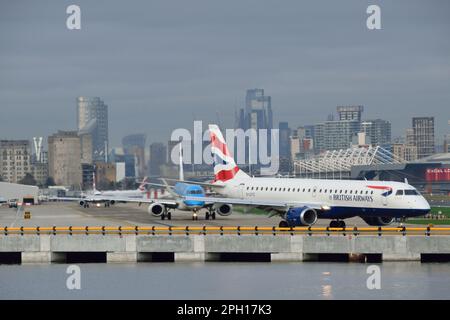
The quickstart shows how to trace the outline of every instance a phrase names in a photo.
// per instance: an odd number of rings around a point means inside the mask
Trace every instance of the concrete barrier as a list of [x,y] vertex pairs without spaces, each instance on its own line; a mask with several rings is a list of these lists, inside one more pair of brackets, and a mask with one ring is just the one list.
[[403,261],[420,260],[422,254],[445,254],[450,255],[450,236],[389,236],[385,237],[375,236],[322,236],[292,235],[286,234],[281,236],[259,235],[183,235],[173,236],[128,234],[124,235],[78,235],[16,235],[0,236],[0,253],[20,253],[22,263],[47,263],[64,260],[65,255],[72,252],[105,253],[107,262],[123,262],[152,261],[152,256],[170,254],[175,262],[192,261],[207,261],[220,259],[220,254],[239,254],[246,255],[265,254],[270,255],[270,261],[299,261],[317,259],[322,255],[381,255],[382,260]]

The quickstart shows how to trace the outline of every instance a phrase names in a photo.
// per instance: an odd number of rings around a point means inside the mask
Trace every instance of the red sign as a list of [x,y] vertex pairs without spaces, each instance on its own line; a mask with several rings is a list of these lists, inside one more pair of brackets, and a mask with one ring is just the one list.
[[450,168],[434,168],[432,169],[426,169],[426,173],[425,175],[426,181],[450,181]]

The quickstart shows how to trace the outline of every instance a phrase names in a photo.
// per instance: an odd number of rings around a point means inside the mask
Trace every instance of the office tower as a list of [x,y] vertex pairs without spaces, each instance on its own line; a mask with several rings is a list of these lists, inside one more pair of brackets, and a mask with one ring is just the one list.
[[317,151],[334,150],[345,149],[350,148],[352,144],[352,140],[353,136],[359,132],[360,128],[360,122],[356,120],[340,120],[336,121],[327,121],[321,124],[315,125],[315,137],[316,135],[315,146]]
[[417,155],[419,159],[432,155],[435,151],[434,125],[434,117],[412,117],[412,126],[414,137],[414,143],[417,148]]
[[[249,129],[253,129],[257,130],[258,145],[254,146],[257,150],[250,151],[259,155],[259,142],[261,138],[266,139],[267,143],[266,149],[268,156],[271,152],[271,131],[273,127],[273,118],[271,102],[271,97],[264,94],[264,89],[251,89],[246,92],[245,108],[240,110],[238,119],[237,120],[237,127],[246,131]],[[247,138],[246,147],[246,162],[249,163],[249,142]],[[252,159],[252,164],[256,164],[255,167],[260,167],[260,158],[256,159]],[[265,137],[260,136],[260,129],[267,129],[267,136]],[[234,153],[238,152],[235,148]]]
[[388,121],[380,119],[374,120],[365,120],[361,122],[361,132],[364,132],[369,139],[370,137],[370,143],[374,146],[380,146],[384,148],[390,148],[391,140],[391,123]]
[[49,176],[52,177],[57,185],[71,186],[77,188],[81,188],[82,182],[81,150],[80,136],[78,136],[78,132],[74,131],[59,131],[55,134],[48,137],[48,150],[49,172]]
[[107,160],[108,136],[108,106],[98,97],[91,98],[85,97],[77,97],[77,122],[80,135],[87,134],[91,134],[92,138],[92,157],[93,161],[103,161]]
[[149,172],[151,176],[157,176],[161,175],[161,166],[167,163],[167,147],[162,143],[152,143],[150,146],[150,151]]
[[291,135],[291,130],[288,125],[288,122],[280,122],[279,125],[279,153],[280,157],[289,157],[290,155],[290,147],[289,138]]
[[364,109],[363,106],[338,106],[337,109],[338,116],[340,121],[345,120],[355,120],[360,122],[362,118],[362,113]]
[[31,162],[30,142],[27,140],[0,140],[0,155],[1,159],[0,164],[0,175],[4,181],[12,183],[17,183],[25,177],[26,173],[32,173]]
[[288,125],[288,122],[280,122],[279,125],[279,164],[280,164],[279,168],[280,172],[286,173],[290,172],[292,158],[291,160],[291,156],[290,143],[291,130]]
[[135,164],[137,171],[136,173],[138,177],[142,178],[146,175],[147,169],[145,158],[145,152],[146,134],[133,134],[123,137],[122,142],[123,150],[125,155],[131,155],[135,157]]

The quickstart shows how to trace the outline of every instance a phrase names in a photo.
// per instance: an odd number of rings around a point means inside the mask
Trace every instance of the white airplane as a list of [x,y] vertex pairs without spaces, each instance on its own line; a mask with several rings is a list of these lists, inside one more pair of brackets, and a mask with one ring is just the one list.
[[125,190],[103,191],[98,191],[96,188],[95,179],[95,175],[94,173],[93,186],[93,190],[88,194],[84,194],[81,198],[69,197],[53,197],[48,200],[76,201],[78,201],[79,205],[85,208],[89,208],[90,204],[94,204],[98,206],[102,204],[106,207],[113,205],[119,202],[127,202],[123,200],[140,199],[138,200],[144,199],[144,196],[148,193],[145,187],[147,181],[147,177],[145,177],[138,188],[134,190]]
[[203,200],[205,204],[212,203],[219,212],[232,212],[232,205],[240,205],[260,208],[268,211],[272,215],[281,215],[280,227],[299,226],[311,226],[319,219],[331,219],[330,227],[345,227],[344,219],[359,216],[369,225],[380,226],[391,224],[395,218],[426,215],[430,210],[430,206],[424,197],[412,186],[406,183],[387,181],[343,180],[308,179],[251,177],[238,168],[217,125],[208,125],[211,139],[211,150],[214,157],[214,166],[215,180],[211,183],[196,183],[209,186],[226,198],[185,196],[185,200]]

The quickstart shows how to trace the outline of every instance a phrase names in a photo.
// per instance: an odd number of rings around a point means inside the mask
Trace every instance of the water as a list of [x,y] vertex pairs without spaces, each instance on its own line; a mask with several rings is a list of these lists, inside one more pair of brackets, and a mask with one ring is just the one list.
[[296,263],[231,263],[210,262],[206,263],[149,263],[127,264],[79,264],[81,271],[81,290],[68,290],[66,286],[67,277],[66,270],[69,265],[61,264],[39,265],[0,265],[0,299],[176,299],[358,299],[450,299],[450,263],[388,262],[377,264],[381,270],[381,289],[368,290],[366,282],[370,275],[366,273],[369,264],[312,262]]

